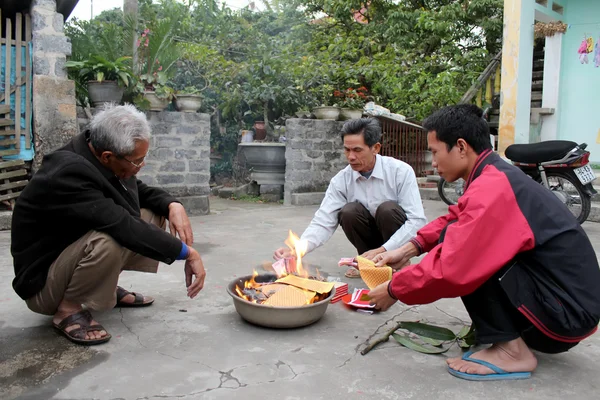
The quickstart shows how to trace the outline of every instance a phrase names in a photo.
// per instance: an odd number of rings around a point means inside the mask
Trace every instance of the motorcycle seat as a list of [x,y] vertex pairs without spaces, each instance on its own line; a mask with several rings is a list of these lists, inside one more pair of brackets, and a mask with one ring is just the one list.
[[505,154],[508,159],[514,162],[520,162],[524,163],[537,164],[549,161],[562,159],[566,154],[577,146],[577,143],[571,141],[557,140],[550,141],[528,144],[514,144],[507,147]]

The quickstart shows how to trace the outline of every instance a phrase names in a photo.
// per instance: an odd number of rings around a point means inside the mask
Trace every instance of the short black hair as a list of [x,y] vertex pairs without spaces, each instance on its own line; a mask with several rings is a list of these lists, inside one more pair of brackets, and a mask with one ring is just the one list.
[[374,118],[361,118],[347,121],[342,127],[341,134],[342,142],[346,135],[363,134],[365,144],[370,147],[381,141],[382,131],[378,119]]
[[435,131],[437,139],[447,144],[449,152],[456,143],[458,139],[464,139],[474,150],[478,154],[493,147],[490,141],[490,131],[488,123],[483,117],[483,110],[475,105],[471,104],[459,104],[442,108],[431,115],[423,121],[423,127],[429,132]]

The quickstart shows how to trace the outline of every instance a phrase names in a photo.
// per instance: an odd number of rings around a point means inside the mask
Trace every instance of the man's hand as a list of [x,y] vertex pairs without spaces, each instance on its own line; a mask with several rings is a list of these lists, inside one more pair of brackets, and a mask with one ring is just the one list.
[[368,251],[362,254],[361,256],[367,259],[372,260],[379,254],[386,252],[386,250],[382,245],[381,247],[374,249]]
[[185,273],[187,292],[188,297],[193,299],[200,291],[203,288],[205,279],[206,273],[202,260],[198,252],[194,248],[190,247],[188,257],[186,260],[184,269]]
[[408,265],[412,257],[418,256],[419,252],[417,248],[413,243],[410,242],[397,249],[381,253],[375,256],[373,260],[378,268],[379,267],[387,265],[391,267],[395,270],[398,270]]
[[187,214],[183,206],[179,203],[174,202],[169,204],[169,217],[168,215],[170,233],[174,236],[178,235],[181,240],[189,246],[193,245],[193,233],[189,219]]
[[292,257],[292,252],[289,248],[285,247],[281,247],[275,251],[273,257],[275,260],[279,260],[279,259]]
[[375,288],[369,291],[368,296],[371,298],[370,303],[371,305],[375,305],[375,309],[379,310],[384,311],[388,310],[391,306],[397,302],[397,301],[390,296],[388,292],[388,285],[390,280],[379,285]]

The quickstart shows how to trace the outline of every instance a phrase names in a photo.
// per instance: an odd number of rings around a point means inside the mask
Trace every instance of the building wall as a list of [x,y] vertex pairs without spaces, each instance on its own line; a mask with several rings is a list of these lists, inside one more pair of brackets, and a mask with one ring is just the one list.
[[[570,0],[564,4],[565,23],[569,26],[562,39],[562,60],[561,67],[558,126],[558,139],[586,142],[593,162],[600,162],[600,66],[596,67],[594,60],[595,52],[600,52],[600,26],[600,0]],[[578,49],[585,35],[591,36],[595,47],[592,52],[587,55],[588,63],[583,65],[579,59]]]
[[347,165],[343,152],[343,147],[340,132],[344,122],[329,120],[306,119],[287,119],[286,124],[286,165],[284,195],[284,204],[288,205],[292,204],[292,195],[298,193],[320,193],[325,192],[332,177]]
[[78,132],[77,125],[75,86],[74,82],[68,79],[65,67],[66,57],[71,54],[71,44],[68,37],[63,33],[63,15],[56,13],[56,0],[33,0],[30,11],[32,23],[33,61],[33,127],[35,154],[33,165],[33,171],[38,169],[44,156],[60,147],[70,140]]
[[533,24],[535,13],[535,2],[531,0],[505,0],[504,4],[502,65],[501,86],[501,99],[499,130],[499,151],[502,156],[506,148],[514,143],[528,143],[530,135],[530,109],[533,55]]
[[[190,215],[203,215],[209,213],[210,145],[210,118],[209,114],[174,112],[162,112],[148,111],[147,116],[152,131],[149,152],[146,158],[146,164],[141,170],[138,178],[148,185],[159,187],[169,192],[182,202]],[[79,128],[82,132],[89,122],[81,109],[79,115]],[[99,110],[93,109],[91,113],[95,114]]]

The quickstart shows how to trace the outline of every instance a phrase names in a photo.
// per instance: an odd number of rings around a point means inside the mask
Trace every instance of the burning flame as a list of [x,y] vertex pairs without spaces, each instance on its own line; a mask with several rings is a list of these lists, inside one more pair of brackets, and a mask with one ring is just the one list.
[[[251,279],[244,282],[244,289],[254,289],[258,287],[259,285],[255,282],[255,277],[258,276],[258,272],[255,270],[253,270],[253,275]],[[245,299],[246,300],[254,303],[258,303],[257,299],[247,295],[243,293],[239,286],[237,284],[236,286],[236,292],[240,297]]]
[[306,240],[302,240],[290,230],[288,237],[284,243],[292,250],[296,260],[296,272],[299,276],[304,277],[308,277],[308,272],[303,269],[302,262],[302,258],[307,252],[308,243]]

